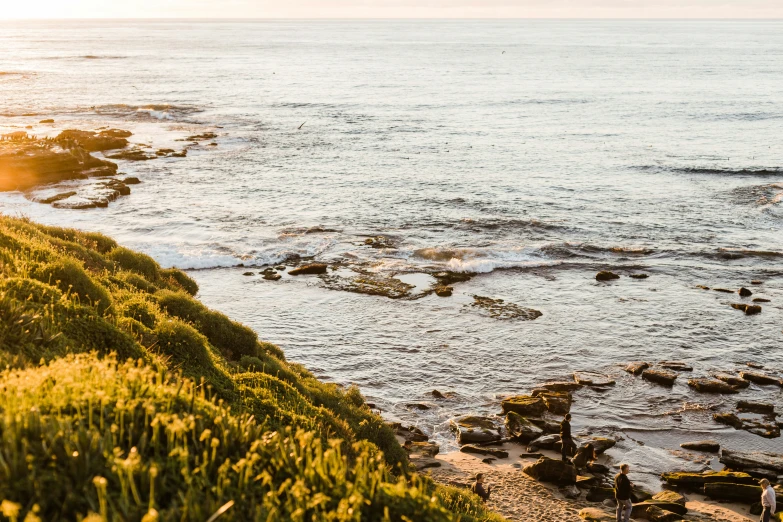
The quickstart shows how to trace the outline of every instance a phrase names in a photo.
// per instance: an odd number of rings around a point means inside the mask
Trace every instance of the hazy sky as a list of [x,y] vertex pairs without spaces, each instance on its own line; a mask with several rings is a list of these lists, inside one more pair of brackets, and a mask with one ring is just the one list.
[[783,18],[783,0],[0,0],[0,18],[165,18],[169,17],[204,18],[459,18],[519,18],[542,17],[595,18]]

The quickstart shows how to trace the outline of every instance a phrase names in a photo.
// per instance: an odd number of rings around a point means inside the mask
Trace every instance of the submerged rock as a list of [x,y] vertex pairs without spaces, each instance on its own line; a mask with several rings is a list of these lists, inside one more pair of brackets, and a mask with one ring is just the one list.
[[569,392],[550,392],[538,395],[543,401],[547,411],[554,414],[563,415],[569,412],[573,398]]
[[720,445],[718,442],[711,440],[704,440],[700,441],[688,442],[680,444],[680,447],[690,450],[705,452],[718,452],[720,449]]
[[775,410],[775,404],[758,402],[756,401],[740,400],[737,404],[737,409],[741,411],[745,411],[764,414],[773,414]]
[[650,368],[642,372],[642,378],[651,382],[668,386],[672,386],[679,375],[675,372],[663,369],[656,369]]
[[762,298],[755,298],[754,297],[753,302],[758,303],[767,303],[772,301],[770,299]]
[[610,386],[615,384],[615,381],[606,375],[595,372],[583,371],[578,371],[573,373],[575,383],[582,385],[601,387]]
[[540,311],[531,308],[527,308],[511,303],[507,303],[502,299],[495,299],[485,296],[473,295],[474,301],[470,306],[481,309],[488,313],[490,317],[502,320],[518,319],[525,320],[534,320],[543,315]]
[[715,378],[722,381],[727,383],[737,388],[746,388],[750,385],[749,381],[733,375],[719,373],[714,375]]
[[569,463],[563,462],[559,460],[550,459],[546,457],[543,457],[535,463],[525,466],[522,471],[526,474],[539,481],[548,482],[560,485],[568,485],[576,483],[576,470],[574,466]]
[[744,380],[752,382],[756,384],[763,385],[772,385],[783,386],[783,381],[779,378],[771,376],[757,372],[745,371],[741,371],[740,375]]
[[683,362],[679,361],[662,361],[658,363],[658,366],[667,369],[682,372],[693,372],[693,367]]
[[717,379],[705,378],[696,378],[688,380],[688,386],[700,392],[707,393],[730,394],[735,394],[739,392],[736,388],[725,382]]
[[595,279],[598,281],[608,281],[618,279],[620,278],[620,276],[610,271],[601,271],[596,274]]
[[322,263],[313,263],[305,265],[289,270],[290,275],[305,275],[322,274],[326,274],[328,266]]
[[737,429],[743,429],[743,421],[736,415],[732,413],[717,413],[713,414],[713,418],[717,423],[728,425]]
[[440,297],[448,297],[452,296],[453,292],[453,287],[449,286],[439,286],[434,289],[435,294]]
[[574,381],[553,381],[551,382],[547,382],[539,385],[540,388],[552,391],[559,392],[574,391],[579,389],[584,386]]
[[748,297],[754,294],[748,289],[744,287],[742,287],[738,290],[738,294],[742,297]]
[[642,372],[650,367],[650,364],[646,362],[634,362],[629,364],[625,367],[625,371],[634,375],[640,375]]
[[635,279],[645,279],[649,277],[649,275],[644,273],[639,273],[641,274],[632,274],[628,276]]

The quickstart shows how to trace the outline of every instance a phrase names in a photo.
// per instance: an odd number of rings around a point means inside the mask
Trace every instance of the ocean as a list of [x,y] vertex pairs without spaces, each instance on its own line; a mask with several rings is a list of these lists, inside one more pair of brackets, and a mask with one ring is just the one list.
[[[495,414],[503,396],[528,392],[542,381],[570,379],[573,371],[596,370],[618,381],[613,387],[577,391],[572,409],[575,433],[615,436],[623,440],[608,453],[643,470],[650,485],[662,470],[714,466],[679,458],[678,443],[711,437],[734,449],[782,450],[783,443],[716,424],[712,413],[732,410],[737,399],[766,400],[783,410],[783,389],[755,384],[735,396],[700,394],[686,386],[687,378],[748,369],[746,362],[760,363],[779,377],[783,368],[783,21],[421,21],[120,21],[0,22],[0,133],[22,130],[45,137],[66,128],[95,129],[106,126],[133,131],[130,141],[158,148],[188,148],[187,157],[120,163],[120,170],[143,181],[107,208],[78,210],[52,208],[17,192],[0,193],[0,212],[46,223],[100,231],[151,255],[162,265],[187,269],[199,284],[201,301],[248,325],[322,379],[355,386],[389,419],[420,427],[450,452],[457,448],[447,422],[457,414]],[[622,371],[629,361],[680,360],[694,366],[669,390]],[[279,281],[263,280],[258,271],[300,256],[331,264],[330,277],[284,275]],[[356,278],[410,283],[401,299],[354,293]],[[729,305],[750,300],[700,287],[750,288],[756,297],[770,299],[759,315],[747,316]],[[442,271],[476,274],[444,298],[426,292]],[[499,316],[477,305],[476,295],[502,301]],[[215,139],[191,146],[186,136],[214,131]],[[512,317],[519,308],[541,311],[536,320]],[[600,269],[622,276],[608,283],[594,280]],[[433,399],[433,389],[450,393],[448,400]],[[80,191],[93,181],[64,183]]]

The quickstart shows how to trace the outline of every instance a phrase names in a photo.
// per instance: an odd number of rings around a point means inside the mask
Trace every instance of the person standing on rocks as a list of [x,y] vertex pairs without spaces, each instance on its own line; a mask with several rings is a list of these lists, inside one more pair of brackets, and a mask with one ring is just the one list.
[[570,423],[571,417],[570,413],[567,413],[560,425],[561,447],[562,462],[567,462],[568,460],[573,454],[575,447],[571,433],[571,427]]
[[616,475],[615,480],[615,498],[617,502],[616,515],[616,522],[629,522],[633,505],[631,499],[632,484],[627,476],[630,469],[629,465],[624,463],[620,467],[621,472]]
[[484,486],[484,477],[483,473],[479,473],[476,475],[476,479],[474,483],[471,487],[471,491],[482,499],[483,503],[490,499],[489,498],[491,493],[492,485]]
[[761,479],[760,484],[762,489],[761,502],[763,510],[759,520],[761,522],[770,522],[772,516],[776,510],[776,494],[768,479]]

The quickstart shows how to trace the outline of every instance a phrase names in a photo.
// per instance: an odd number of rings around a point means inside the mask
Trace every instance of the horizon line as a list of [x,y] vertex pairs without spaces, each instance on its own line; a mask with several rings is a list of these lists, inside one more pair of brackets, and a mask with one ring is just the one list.
[[711,21],[759,21],[766,22],[783,21],[783,17],[636,17],[495,17],[383,17],[320,17],[316,18],[296,17],[253,17],[249,18],[227,17],[95,17],[27,18],[0,17],[0,22],[93,21],[207,21],[224,22],[228,21],[241,22],[292,21],[461,21],[496,21],[500,20],[519,21],[533,20],[568,21]]

